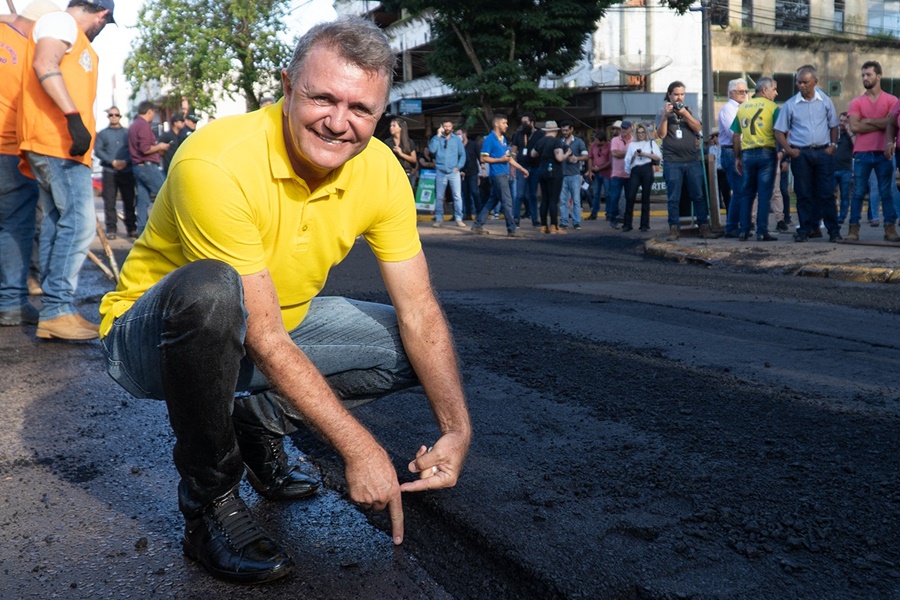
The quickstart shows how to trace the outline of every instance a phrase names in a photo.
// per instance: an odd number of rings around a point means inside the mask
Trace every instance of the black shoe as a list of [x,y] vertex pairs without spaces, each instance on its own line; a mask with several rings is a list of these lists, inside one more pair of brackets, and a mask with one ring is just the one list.
[[581,225],[577,223],[576,222],[573,226],[574,231],[575,230],[579,230],[581,229]]
[[595,213],[591,213],[587,218],[587,220],[597,220],[597,214]]
[[808,242],[810,237],[806,234],[797,232],[794,236],[794,241],[799,243],[802,242]]
[[770,235],[770,234],[766,233],[761,235],[757,234],[756,239],[756,240],[761,242],[766,241],[777,241],[777,238]]
[[129,231],[128,232],[128,237],[134,239],[138,238],[138,234],[137,230],[131,230]]
[[810,238],[822,238],[823,236],[821,229],[817,228],[815,228],[810,232],[808,236]]
[[829,242],[833,243],[844,240],[843,239],[843,238],[839,232],[834,232],[829,235]]
[[650,229],[650,227],[641,227],[640,226],[639,231],[644,232],[648,232]]
[[542,224],[538,221],[533,220],[532,222],[532,226],[535,227],[540,227],[541,225]]
[[621,229],[622,232],[629,232],[633,230],[633,228],[632,226],[624,225]]
[[284,453],[283,438],[258,428],[252,428],[235,421],[235,432],[242,458],[247,469],[246,477],[251,486],[261,495],[268,499],[277,501],[302,499],[314,495],[321,486],[321,482],[316,478],[303,473],[299,464],[288,465],[288,456]]
[[214,577],[234,583],[251,584],[271,581],[289,574],[294,566],[294,561],[256,522],[235,488],[231,491],[210,503],[197,518],[187,519],[182,544],[184,555],[197,561]]
[[724,235],[725,238],[730,238],[732,239],[739,238],[739,233],[737,232],[731,231],[733,232],[726,232]]
[[779,232],[784,233],[782,232],[787,232],[788,230],[787,224],[783,221],[779,221],[776,225],[776,231]]
[[115,232],[107,232],[105,235],[106,239],[109,240],[115,240],[116,238],[117,237]]
[[738,237],[739,241],[748,241],[750,237],[750,236],[749,232],[741,232]]

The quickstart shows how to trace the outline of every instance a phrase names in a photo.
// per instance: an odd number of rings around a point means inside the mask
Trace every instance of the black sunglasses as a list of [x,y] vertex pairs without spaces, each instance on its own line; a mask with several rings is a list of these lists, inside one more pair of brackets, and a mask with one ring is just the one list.
[[121,114],[108,113],[107,117],[108,116],[110,118],[120,118],[121,116]]

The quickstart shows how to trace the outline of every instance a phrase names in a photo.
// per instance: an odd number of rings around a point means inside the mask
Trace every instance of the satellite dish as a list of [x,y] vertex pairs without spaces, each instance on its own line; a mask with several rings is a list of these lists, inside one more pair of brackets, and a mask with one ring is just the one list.
[[610,60],[612,65],[616,67],[619,72],[626,75],[641,76],[648,75],[664,68],[672,63],[673,59],[667,56],[661,55],[644,55],[639,51],[637,54],[620,56]]
[[606,64],[592,70],[590,74],[590,79],[595,83],[602,85],[608,85],[618,81],[619,75],[619,69],[612,65]]

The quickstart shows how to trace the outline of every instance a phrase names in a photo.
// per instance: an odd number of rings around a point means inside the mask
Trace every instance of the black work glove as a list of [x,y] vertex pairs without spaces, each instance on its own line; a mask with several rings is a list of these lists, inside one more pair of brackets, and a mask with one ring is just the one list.
[[70,156],[82,156],[89,150],[92,139],[91,133],[86,129],[79,112],[66,114],[67,124],[68,130],[73,140],[72,145],[69,150]]

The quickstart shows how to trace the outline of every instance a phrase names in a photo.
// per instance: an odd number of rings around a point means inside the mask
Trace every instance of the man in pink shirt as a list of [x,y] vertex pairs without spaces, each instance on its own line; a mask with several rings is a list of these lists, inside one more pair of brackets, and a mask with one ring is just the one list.
[[596,220],[600,205],[602,194],[608,194],[608,185],[611,174],[611,161],[610,146],[605,132],[601,130],[593,132],[593,141],[589,150],[589,162],[588,177],[592,185],[592,200],[589,220]]
[[891,120],[890,113],[898,98],[881,90],[882,68],[877,61],[866,61],[861,68],[862,81],[866,91],[850,103],[848,113],[851,131],[856,134],[854,145],[854,191],[850,211],[848,240],[859,240],[859,233],[862,202],[868,188],[868,182],[871,172],[875,171],[881,196],[885,200],[882,204],[883,208],[885,232],[884,238],[889,241],[900,241],[896,233],[895,224],[897,217],[896,211],[891,201],[894,169],[892,162],[885,152],[886,144],[886,130]]
[[618,229],[619,199],[627,185],[630,176],[625,172],[625,156],[628,146],[632,140],[632,123],[626,120],[621,122],[621,134],[613,138],[610,151],[612,162],[611,175],[607,192],[606,217],[613,229]]

